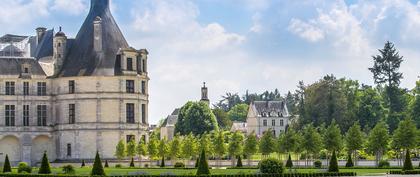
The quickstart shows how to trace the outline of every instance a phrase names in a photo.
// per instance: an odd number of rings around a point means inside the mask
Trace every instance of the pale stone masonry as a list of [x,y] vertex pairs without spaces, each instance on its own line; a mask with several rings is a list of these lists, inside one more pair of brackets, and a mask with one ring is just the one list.
[[76,38],[72,39],[68,38],[60,28],[58,32],[44,28],[37,28],[35,36],[6,35],[0,38],[0,164],[7,153],[13,164],[23,161],[33,164],[39,162],[45,150],[51,161],[79,161],[83,159],[93,159],[97,150],[106,159],[114,159],[115,147],[119,140],[127,141],[133,138],[138,141],[142,138],[147,139],[148,123],[148,86],[147,57],[148,53],[146,49],[136,50],[128,45],[109,10],[109,0],[92,0],[91,9]]
[[249,134],[253,132],[260,138],[263,134],[263,133],[267,131],[271,131],[274,136],[278,137],[282,133],[286,131],[290,122],[290,115],[288,111],[287,107],[284,101],[253,101],[249,106],[247,117],[247,133]]

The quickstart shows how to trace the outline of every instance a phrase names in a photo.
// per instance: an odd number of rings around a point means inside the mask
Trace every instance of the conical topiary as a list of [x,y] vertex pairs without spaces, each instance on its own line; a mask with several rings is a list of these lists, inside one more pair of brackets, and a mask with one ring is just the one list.
[[104,167],[107,168],[109,167],[108,161],[106,159]]
[[200,157],[196,158],[195,164],[195,168],[199,167],[198,166],[199,161]]
[[338,163],[335,151],[334,150],[331,158],[329,164],[328,172],[339,172],[338,165]]
[[135,167],[134,161],[133,157],[131,158],[130,167]]
[[105,176],[105,172],[103,167],[102,164],[99,154],[99,152],[97,152],[95,158],[95,159],[92,170],[91,175],[94,176]]
[[348,167],[354,167],[354,165],[351,155],[351,153],[349,153],[348,156],[347,161],[345,166]]
[[49,162],[47,155],[47,153],[45,150],[42,158],[41,165],[41,166],[38,172],[38,174],[51,174],[51,170]]
[[241,156],[242,155],[239,155],[237,161],[236,167],[243,167]]
[[411,160],[410,153],[408,149],[406,151],[405,161],[404,162],[403,169],[401,170],[405,171],[410,170],[414,170]]
[[5,159],[5,160],[3,168],[3,173],[8,173],[12,172],[11,166],[7,153]]
[[163,156],[160,164],[160,167],[165,167],[165,158]]
[[198,164],[198,167],[196,175],[200,176],[201,175],[209,175],[210,173],[208,164],[205,153],[204,149],[203,149],[200,156]]
[[288,168],[292,168],[293,167],[293,163],[291,157],[291,156],[289,153],[288,159],[286,163],[286,167]]
[[81,167],[85,167],[85,160],[82,160],[82,162]]

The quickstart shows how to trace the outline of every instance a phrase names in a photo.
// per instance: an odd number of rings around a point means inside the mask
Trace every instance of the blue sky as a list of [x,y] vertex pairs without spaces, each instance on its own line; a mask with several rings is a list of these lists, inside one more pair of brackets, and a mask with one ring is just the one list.
[[[112,9],[114,17],[131,45],[136,48],[145,48],[149,50],[150,92],[150,120],[155,123],[189,100],[199,100],[200,88],[203,81],[208,83],[210,98],[212,102],[218,101],[224,92],[242,93],[249,89],[252,93],[277,88],[284,94],[289,90],[294,90],[299,80],[311,83],[328,74],[360,80],[364,84],[372,84],[372,74],[366,69],[372,65],[372,55],[377,55],[377,49],[383,47],[386,40],[393,41],[405,60],[400,69],[404,74],[403,87],[412,88],[420,72],[420,3],[416,0],[335,0],[175,0],[112,0]],[[0,0],[2,4],[0,8],[0,34],[34,35],[34,29],[39,26],[58,29],[61,25],[68,36],[75,37],[89,9],[90,0]]]

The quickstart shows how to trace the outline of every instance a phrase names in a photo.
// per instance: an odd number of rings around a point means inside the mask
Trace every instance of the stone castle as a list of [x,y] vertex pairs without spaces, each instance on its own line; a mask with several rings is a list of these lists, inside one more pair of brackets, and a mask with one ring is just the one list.
[[133,139],[138,142],[141,138],[147,139],[148,117],[148,90],[147,57],[148,53],[146,49],[137,50],[129,46],[123,35],[111,14],[109,6],[109,0],[91,0],[91,7],[88,15],[80,30],[74,39],[68,38],[60,28],[58,32],[44,28],[37,28],[35,36],[4,35],[0,40],[0,162],[4,160],[6,153],[13,164],[22,161],[34,164],[39,162],[45,150],[51,161],[78,161],[82,159],[93,159],[97,150],[106,159],[113,159],[116,145],[120,139],[127,141]]

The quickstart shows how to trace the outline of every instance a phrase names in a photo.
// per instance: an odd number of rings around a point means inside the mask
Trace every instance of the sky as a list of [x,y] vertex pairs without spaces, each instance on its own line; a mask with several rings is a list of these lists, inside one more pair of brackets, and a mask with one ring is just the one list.
[[[243,94],[247,89],[252,93],[278,88],[282,94],[295,90],[298,82],[302,80],[307,84],[313,83],[327,74],[333,74],[337,77],[358,80],[362,83],[373,85],[372,73],[367,69],[373,65],[372,55],[378,55],[378,49],[383,48],[385,41],[392,41],[405,60],[399,70],[405,74],[400,86],[412,89],[420,73],[420,1],[412,0],[247,0],[111,0],[111,7],[114,17],[130,45],[138,49],[146,48],[149,52],[148,68],[150,77],[149,90],[150,94],[149,119],[150,123],[156,123],[189,100],[199,100],[202,83],[206,82],[209,89],[209,96],[212,103],[216,103],[227,92]],[[35,28],[41,26],[58,29],[60,25],[68,37],[75,37],[88,12],[90,4],[90,0],[0,0],[0,35],[6,34],[35,35]]]

